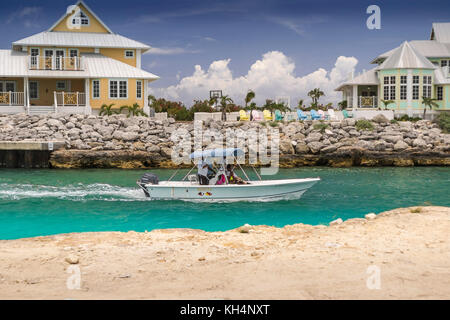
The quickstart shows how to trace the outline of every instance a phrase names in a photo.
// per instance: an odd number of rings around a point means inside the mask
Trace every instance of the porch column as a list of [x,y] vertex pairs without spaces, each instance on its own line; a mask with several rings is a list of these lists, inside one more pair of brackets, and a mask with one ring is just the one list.
[[26,112],[29,116],[30,112],[30,106],[29,89],[29,79],[30,78],[26,77],[24,79],[24,88],[25,86],[24,93],[24,101],[26,108]]
[[358,87],[357,85],[353,85],[353,92],[352,97],[353,95],[352,107],[353,109],[357,109],[358,105]]
[[91,115],[92,113],[92,111],[90,103],[90,79],[85,79],[85,114],[87,115]]
[[413,70],[409,69],[407,71],[407,113],[409,117],[411,117],[413,116],[412,103],[412,71]]
[[144,112],[148,115],[150,115],[150,110],[148,98],[148,80],[144,80],[144,91],[143,89],[144,95]]

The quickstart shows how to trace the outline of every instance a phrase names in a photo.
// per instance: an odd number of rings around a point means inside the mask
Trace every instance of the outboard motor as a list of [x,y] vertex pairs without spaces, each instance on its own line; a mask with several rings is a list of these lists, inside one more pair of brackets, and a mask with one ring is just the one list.
[[146,185],[150,184],[154,185],[158,185],[159,183],[159,179],[157,175],[151,173],[147,173],[143,175],[140,180],[137,181],[137,183],[142,189],[147,197],[150,197],[150,194],[146,186]]

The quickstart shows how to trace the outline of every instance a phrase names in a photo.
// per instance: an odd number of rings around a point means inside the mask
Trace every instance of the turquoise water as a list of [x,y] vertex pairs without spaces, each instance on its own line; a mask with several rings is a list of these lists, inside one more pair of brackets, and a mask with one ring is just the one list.
[[[211,231],[222,231],[232,229],[245,224],[282,226],[295,223],[326,224],[337,218],[347,219],[362,216],[369,212],[377,213],[394,208],[426,204],[450,206],[450,168],[428,167],[413,168],[356,168],[346,169],[324,168],[306,168],[281,170],[275,179],[292,178],[321,177],[322,181],[315,185],[298,200],[259,203],[251,202],[227,203],[194,203],[178,201],[148,201],[134,183],[146,171],[106,170],[0,170],[0,239],[10,239],[75,232],[114,231],[141,231],[166,228],[193,228]],[[174,172],[170,170],[152,170],[162,179],[168,178]]]

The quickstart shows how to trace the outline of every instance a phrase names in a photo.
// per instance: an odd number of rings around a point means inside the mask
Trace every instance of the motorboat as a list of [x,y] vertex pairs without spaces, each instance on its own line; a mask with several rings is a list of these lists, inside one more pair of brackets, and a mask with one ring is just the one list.
[[[173,174],[167,181],[159,181],[159,179],[155,174],[149,173],[144,174],[137,183],[144,192],[147,197],[156,200],[219,201],[274,201],[288,199],[298,199],[310,188],[320,180],[320,178],[292,179],[270,180],[263,180],[254,167],[255,172],[259,179],[256,181],[251,181],[248,176],[238,162],[236,157],[240,156],[244,153],[241,149],[231,148],[226,149],[213,149],[195,152],[190,155],[190,159],[195,162],[201,161],[207,159],[214,159],[219,160],[219,167],[210,178],[207,185],[201,185],[197,174],[190,174],[197,166],[195,165],[184,177],[181,181],[172,181],[178,171]],[[236,161],[246,180],[240,179],[240,184],[232,183],[227,176],[226,171],[226,159],[231,159]]]

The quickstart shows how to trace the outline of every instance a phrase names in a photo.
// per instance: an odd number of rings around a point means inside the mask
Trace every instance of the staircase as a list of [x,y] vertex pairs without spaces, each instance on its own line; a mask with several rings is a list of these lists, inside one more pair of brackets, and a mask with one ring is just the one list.
[[29,114],[32,115],[44,115],[48,114],[55,113],[55,107],[53,106],[30,106],[29,110]]

